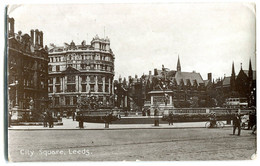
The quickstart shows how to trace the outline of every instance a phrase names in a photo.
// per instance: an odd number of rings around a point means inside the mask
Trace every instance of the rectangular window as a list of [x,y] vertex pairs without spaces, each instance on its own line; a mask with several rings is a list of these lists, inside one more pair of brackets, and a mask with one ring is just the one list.
[[75,92],[75,85],[67,85],[67,91],[70,92]]
[[60,77],[56,77],[56,84],[60,84]]
[[81,76],[82,80],[82,82],[86,82],[86,76]]
[[60,66],[58,64],[56,67],[56,71],[60,71]]
[[58,94],[61,90],[60,89],[60,85],[56,85],[56,91]]
[[103,86],[102,85],[98,85],[98,92],[103,92],[103,87],[102,89]]
[[80,85],[82,86],[82,92],[86,92],[86,85],[84,84]]
[[90,82],[93,82],[91,83],[95,82],[95,80],[94,76],[90,76]]
[[59,105],[59,97],[55,97],[55,105]]
[[49,93],[53,93],[53,86],[49,86],[49,91],[48,89]]
[[48,69],[51,73],[52,69],[52,66],[50,65],[49,64]]
[[73,105],[77,105],[77,97],[75,96],[73,96]]
[[90,85],[90,92],[94,92],[94,85]]
[[70,98],[71,97],[67,96],[65,98],[65,103],[66,105],[70,105]]
[[103,81],[102,82],[102,77],[100,76],[96,77],[98,78],[98,83],[102,83]]

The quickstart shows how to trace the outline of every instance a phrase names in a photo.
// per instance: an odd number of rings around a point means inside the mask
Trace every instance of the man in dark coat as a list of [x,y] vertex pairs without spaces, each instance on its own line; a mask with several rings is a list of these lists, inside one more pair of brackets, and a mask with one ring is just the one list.
[[169,117],[169,125],[173,125],[173,112],[170,112]]
[[241,128],[241,117],[239,112],[238,114],[238,110],[233,118],[233,135],[235,135],[236,128],[238,128],[238,136],[240,136]]
[[44,113],[43,118],[43,123],[44,127],[47,127],[47,124],[48,118],[46,113]]
[[49,128],[53,128],[53,120],[52,113],[49,113],[48,117],[49,127]]

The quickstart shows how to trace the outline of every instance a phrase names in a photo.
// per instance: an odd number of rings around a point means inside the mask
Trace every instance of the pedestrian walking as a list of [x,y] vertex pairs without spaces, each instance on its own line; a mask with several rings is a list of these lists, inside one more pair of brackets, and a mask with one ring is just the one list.
[[51,113],[50,112],[48,118],[49,124],[49,128],[53,128],[53,118]]
[[154,122],[154,126],[159,126],[159,110],[156,108],[154,111],[154,117],[155,121]]
[[173,125],[173,112],[170,112],[168,121],[169,123],[169,125]]
[[74,122],[75,118],[75,112],[71,113],[73,114],[72,117]]
[[146,116],[146,111],[143,107],[142,110],[142,116]]
[[46,127],[47,127],[47,123],[48,119],[46,112],[44,112],[43,117],[43,126]]
[[238,128],[238,136],[240,136],[241,128],[241,117],[239,112],[237,111],[234,117],[233,118],[233,135],[235,135],[236,128]]
[[249,115],[248,126],[247,130],[248,130],[252,129],[253,125],[253,120],[254,116],[252,112],[250,111],[248,115]]
[[147,110],[147,115],[150,116],[150,109]]

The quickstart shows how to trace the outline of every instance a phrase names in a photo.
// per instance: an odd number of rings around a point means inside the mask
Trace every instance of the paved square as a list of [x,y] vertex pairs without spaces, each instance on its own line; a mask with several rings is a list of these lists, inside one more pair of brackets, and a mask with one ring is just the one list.
[[256,151],[256,136],[250,134],[250,131],[242,130],[241,136],[231,135],[232,131],[231,127],[220,129],[192,128],[184,128],[180,129],[176,128],[154,129],[129,129],[107,130],[9,130],[9,157],[10,161],[124,161],[122,160],[131,161],[139,160],[144,161],[150,161],[203,160],[249,160]]

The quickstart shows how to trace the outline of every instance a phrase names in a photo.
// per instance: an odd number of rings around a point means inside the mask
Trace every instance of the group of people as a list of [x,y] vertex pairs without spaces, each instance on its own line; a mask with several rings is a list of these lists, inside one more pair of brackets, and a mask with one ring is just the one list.
[[[241,130],[241,115],[237,110],[235,114],[232,118],[233,124],[233,135],[235,135],[236,131],[237,128],[238,130],[238,134],[236,135],[240,136]],[[255,111],[253,114],[250,110],[249,115],[248,128],[247,128],[248,130],[252,129],[252,134],[255,134],[256,128],[256,116]],[[216,125],[217,118],[216,117],[216,113],[212,112],[210,115],[210,127],[215,127]]]
[[[248,126],[247,130],[251,130],[252,128],[252,134],[255,134],[256,130],[256,115],[255,111],[253,112],[250,111],[249,113],[249,117]],[[238,128],[238,135],[240,135],[241,131],[241,116],[239,112],[237,111],[234,117],[233,118],[233,135],[235,135],[236,128]]]
[[52,113],[48,112],[44,112],[43,117],[43,125],[44,127],[48,127],[48,123],[49,124],[49,128],[53,128],[54,126],[53,118]]

